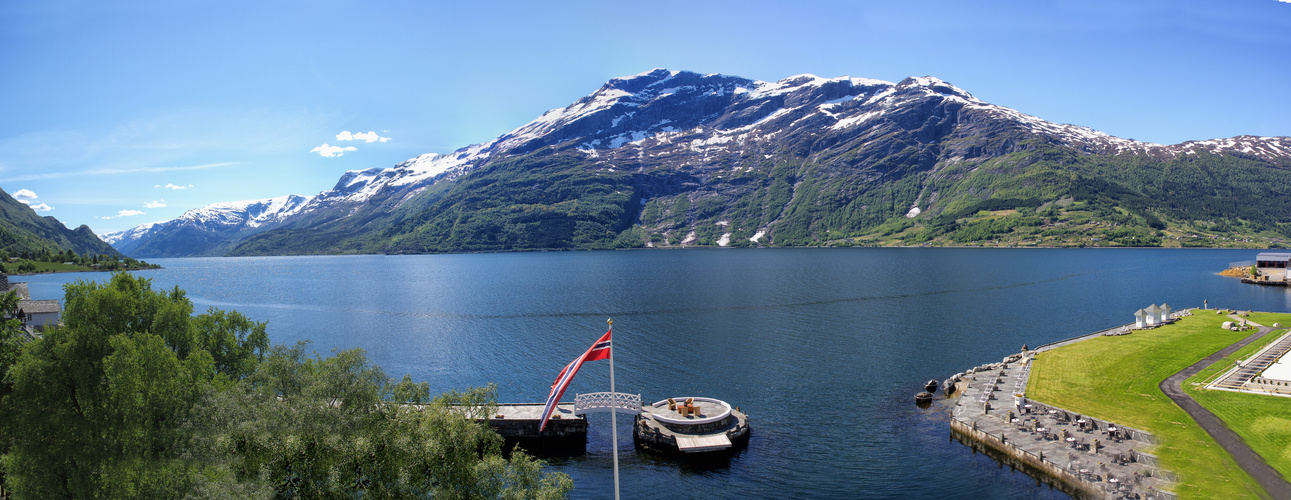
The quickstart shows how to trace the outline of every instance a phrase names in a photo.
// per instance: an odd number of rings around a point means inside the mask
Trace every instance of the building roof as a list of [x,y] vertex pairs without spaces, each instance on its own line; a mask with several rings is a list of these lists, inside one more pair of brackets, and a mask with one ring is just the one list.
[[1148,314],[1154,314],[1162,311],[1161,310],[1160,308],[1154,304],[1145,309]]
[[61,306],[58,300],[21,300],[18,304],[18,310],[23,313],[28,314],[57,313],[61,312]]
[[1143,317],[1149,314],[1142,309],[1140,309],[1133,314],[1138,317]]
[[1,293],[11,291],[15,292],[20,300],[30,300],[31,298],[27,282],[19,282],[17,283],[9,283],[8,289],[0,292]]
[[1267,252],[1263,252],[1258,254],[1257,255],[1257,261],[1291,261],[1291,253]]

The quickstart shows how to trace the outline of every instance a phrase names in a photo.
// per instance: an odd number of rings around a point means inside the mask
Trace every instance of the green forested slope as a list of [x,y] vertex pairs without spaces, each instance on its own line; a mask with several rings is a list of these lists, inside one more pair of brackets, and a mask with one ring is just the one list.
[[55,254],[63,250],[71,250],[80,255],[88,254],[122,256],[119,252],[98,238],[87,226],[83,225],[71,231],[54,217],[42,217],[26,205],[19,202],[7,193],[0,189],[0,249],[12,255],[51,253]]
[[[873,244],[1115,246],[1277,246],[1291,237],[1291,170],[1254,159],[1198,153],[1169,158],[1130,154],[1114,156],[1091,155],[1036,140],[1006,155],[958,162],[930,162],[936,146],[907,147],[857,168],[849,165],[850,158],[750,153],[733,162],[724,176],[656,161],[608,165],[586,160],[566,150],[549,148],[491,163],[460,179],[441,183],[397,206],[391,203],[346,217],[325,216],[253,236],[233,250],[232,255],[315,253],[396,253],[627,248],[651,245],[797,246]],[[917,217],[907,218],[913,205],[921,208]],[[751,242],[759,231],[767,235]]]

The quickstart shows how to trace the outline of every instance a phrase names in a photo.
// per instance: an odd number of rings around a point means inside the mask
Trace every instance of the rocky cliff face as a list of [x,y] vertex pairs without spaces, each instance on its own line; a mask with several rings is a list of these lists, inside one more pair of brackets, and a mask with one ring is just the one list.
[[[174,231],[140,230],[138,257],[170,255],[365,252],[416,252],[681,245],[811,245],[888,232],[917,242],[963,229],[962,216],[985,209],[1036,209],[1061,200],[1083,198],[1128,219],[1121,222],[1152,227],[1163,218],[1185,225],[1197,218],[1226,218],[1205,197],[1269,197],[1256,183],[1231,184],[1225,171],[1280,182],[1291,165],[1291,138],[1240,137],[1164,146],[1119,138],[1084,127],[1054,123],[982,101],[956,86],[932,77],[909,78],[897,83],[866,79],[798,76],[768,83],[730,76],[656,70],[631,77],[613,79],[587,97],[490,141],[445,155],[427,154],[389,168],[347,172],[334,186],[271,221],[230,231],[229,224],[201,224],[194,217]],[[1185,193],[1160,181],[1162,170],[1219,183],[1227,194]],[[1261,227],[1276,230],[1279,217],[1271,217]],[[1197,202],[1166,199],[1182,195]],[[922,237],[905,234],[927,228]]]

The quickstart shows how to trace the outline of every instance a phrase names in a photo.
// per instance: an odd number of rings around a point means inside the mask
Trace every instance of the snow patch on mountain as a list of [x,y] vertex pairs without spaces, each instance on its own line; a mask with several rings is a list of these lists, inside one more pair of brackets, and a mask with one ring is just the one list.
[[289,195],[266,199],[216,203],[188,211],[175,220],[227,226],[244,226],[250,228],[255,228],[268,224],[280,222],[286,218],[301,212],[312,198],[293,195]]
[[107,233],[101,236],[102,240],[110,245],[115,245],[120,242],[131,241],[136,240],[147,235],[160,225],[169,221],[160,221],[140,225],[126,230]]
[[1263,137],[1245,135],[1228,138],[1193,141],[1187,141],[1170,147],[1174,152],[1184,154],[1194,154],[1198,151],[1204,151],[1212,154],[1231,153],[1236,153],[1267,158],[1273,158],[1285,160],[1291,159],[1291,137]]

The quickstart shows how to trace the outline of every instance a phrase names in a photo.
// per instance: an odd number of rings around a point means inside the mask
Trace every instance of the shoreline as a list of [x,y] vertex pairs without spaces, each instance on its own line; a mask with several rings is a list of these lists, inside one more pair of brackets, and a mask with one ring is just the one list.
[[[1074,348],[1053,355],[1059,364],[1090,353],[1106,352],[1110,345],[1140,353],[1148,344],[1138,340],[1084,345],[1083,341],[1106,335],[1116,338],[1131,332],[1131,324],[1049,343],[954,375],[944,384],[960,395],[954,402],[950,436],[976,451],[990,449],[990,456],[1079,498],[1103,498],[1137,494],[1142,498],[1176,498],[1178,487],[1186,492],[1199,487],[1196,464],[1178,464],[1179,443],[1162,450],[1155,432],[1163,432],[1161,440],[1181,440],[1173,431],[1160,428],[1158,420],[1143,420],[1158,410],[1151,405],[1104,413],[1097,418],[1031,399],[1027,389],[1037,389],[1037,395],[1063,399],[1061,391],[1042,390],[1056,382],[1080,383],[1082,375],[1053,371],[1052,364],[1035,365],[1045,374],[1040,380],[1030,380],[1032,363],[1040,353],[1062,347]],[[1250,487],[1264,490],[1274,498],[1291,498],[1291,485],[1272,467],[1275,463],[1256,453],[1270,453],[1268,445],[1248,445],[1235,433],[1252,431],[1246,417],[1224,422],[1182,390],[1183,381],[1263,336],[1273,329],[1252,323],[1259,332],[1209,344],[1204,358],[1183,367],[1168,357],[1152,362],[1170,370],[1145,370],[1143,374],[1153,373],[1153,384],[1180,413],[1172,419],[1187,418],[1225,455],[1236,462],[1232,467],[1250,477]],[[1169,318],[1167,324],[1184,319],[1184,328],[1151,342],[1179,342],[1205,332],[1219,324],[1212,314],[1201,323],[1183,316],[1215,312],[1235,321],[1242,319],[1226,310],[1188,308]],[[1106,402],[1124,400],[1116,394],[1091,393],[1083,396]],[[1162,470],[1156,452],[1183,469]],[[1142,431],[1103,418],[1137,423]],[[1068,401],[1078,407],[1098,407],[1097,403],[1079,404]]]
[[1155,456],[1142,450],[1156,445],[1156,436],[1141,430],[1072,412],[1066,409],[1027,399],[1025,392],[1034,355],[1050,349],[1100,336],[1122,326],[1051,343],[1006,357],[1002,361],[978,366],[951,377],[957,395],[950,421],[951,437],[975,451],[981,451],[1002,463],[1018,469],[1077,498],[1101,498],[1128,493],[1149,499],[1175,499],[1177,495],[1164,489],[1177,482],[1173,474],[1160,468]]
[[559,248],[551,249],[499,250],[481,250],[477,251],[409,253],[404,252],[344,253],[299,253],[267,255],[153,257],[150,258],[255,258],[278,257],[320,257],[343,256],[407,256],[430,255],[463,255],[486,254],[584,252],[619,251],[669,251],[692,250],[755,250],[802,249],[950,249],[1055,250],[1123,250],[1135,249],[1154,250],[1186,250],[1190,251],[1227,250],[1260,250],[1260,248],[1222,247],[1142,247],[1120,246],[1056,246],[1052,247],[1030,246],[949,246],[927,245],[901,246],[869,245],[818,245],[814,246],[750,246],[744,247],[724,246],[686,246],[590,249]]
[[130,269],[101,270],[97,269],[75,270],[54,270],[43,272],[19,273],[5,273],[9,276],[32,276],[50,274],[78,273],[95,272],[109,272],[124,271],[128,272],[154,270],[160,270],[166,268],[158,266],[160,267],[154,267]]

